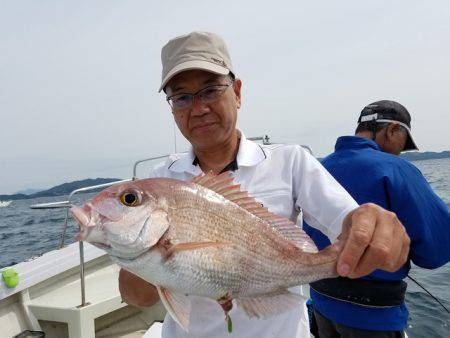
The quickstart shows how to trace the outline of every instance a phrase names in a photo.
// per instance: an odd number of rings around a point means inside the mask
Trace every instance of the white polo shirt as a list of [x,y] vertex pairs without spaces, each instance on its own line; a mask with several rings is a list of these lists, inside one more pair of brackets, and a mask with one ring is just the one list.
[[[300,208],[303,210],[303,217],[308,224],[320,230],[334,241],[341,231],[342,221],[347,214],[358,206],[354,200],[321,165],[317,160],[301,147],[296,145],[260,145],[248,140],[242,133],[237,159],[238,168],[233,174],[237,183],[252,196],[275,214],[289,218],[295,222]],[[309,337],[309,325],[306,308],[306,298],[295,309],[267,318],[249,318],[243,310],[235,305],[230,313],[233,323],[233,333],[228,333],[223,311],[216,301],[201,297],[192,296],[191,309],[188,334],[167,314],[164,321],[162,333],[162,338],[254,338],[272,338]],[[200,167],[193,164],[195,156],[192,149],[187,153],[171,155],[166,162],[156,166],[149,177],[167,177],[185,180],[189,180],[202,173]],[[302,293],[301,287],[291,289],[295,292]]]

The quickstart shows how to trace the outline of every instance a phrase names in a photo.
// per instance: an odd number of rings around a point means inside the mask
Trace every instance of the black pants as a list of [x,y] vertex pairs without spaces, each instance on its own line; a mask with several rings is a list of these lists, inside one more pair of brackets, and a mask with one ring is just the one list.
[[405,336],[403,331],[376,331],[360,329],[350,327],[340,324],[333,322],[321,315],[318,311],[314,310],[314,314],[317,325],[318,331],[318,335],[316,335],[316,338],[404,338]]

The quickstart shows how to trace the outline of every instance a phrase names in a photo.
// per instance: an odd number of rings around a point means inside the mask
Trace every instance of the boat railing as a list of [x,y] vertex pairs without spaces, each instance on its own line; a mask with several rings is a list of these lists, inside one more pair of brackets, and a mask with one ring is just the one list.
[[[137,169],[138,165],[142,164],[142,163],[158,159],[162,159],[167,157],[170,155],[163,155],[161,156],[148,158],[140,160],[139,160],[134,164],[133,169],[133,180],[137,178]],[[256,141],[261,141],[265,145],[271,144],[270,142],[270,138],[267,134],[262,136],[252,137],[248,138],[249,140]],[[183,153],[187,153],[185,152],[180,152]]]
[[250,137],[249,136],[248,140],[255,141],[262,141],[263,145],[267,145],[271,144],[270,140],[270,136],[268,135],[262,135],[264,136]]
[[144,159],[138,160],[138,161],[134,163],[133,168],[133,174],[132,178],[133,180],[137,179],[137,169],[138,165],[142,164],[142,163],[158,159],[162,159],[167,157],[171,155],[161,155],[163,156],[152,157]]

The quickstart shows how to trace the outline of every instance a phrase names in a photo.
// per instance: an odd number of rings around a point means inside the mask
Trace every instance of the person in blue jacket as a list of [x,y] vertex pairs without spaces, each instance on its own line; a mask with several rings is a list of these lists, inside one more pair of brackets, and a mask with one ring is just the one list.
[[[423,268],[433,269],[441,266],[450,261],[450,214],[447,206],[434,192],[421,173],[415,166],[398,156],[402,151],[418,149],[411,135],[411,117],[406,108],[394,101],[381,100],[364,107],[360,115],[355,135],[339,137],[335,146],[335,152],[323,159],[322,164],[353,197],[360,204],[371,202],[395,213],[404,225],[411,239],[410,260],[404,266],[394,273],[378,270],[363,278],[355,279],[341,277],[323,280],[310,284],[319,338],[342,337],[404,337],[404,330],[407,324],[408,313],[404,300],[407,284],[403,281],[410,269],[410,261]],[[304,224],[305,231],[311,236],[320,250],[330,244],[328,238],[316,229]]]

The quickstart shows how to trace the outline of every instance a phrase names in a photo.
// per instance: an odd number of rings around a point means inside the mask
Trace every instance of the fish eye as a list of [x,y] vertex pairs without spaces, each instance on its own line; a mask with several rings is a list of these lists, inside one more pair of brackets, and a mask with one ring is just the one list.
[[120,196],[120,200],[123,205],[131,207],[139,205],[141,201],[141,197],[138,191],[126,191]]

